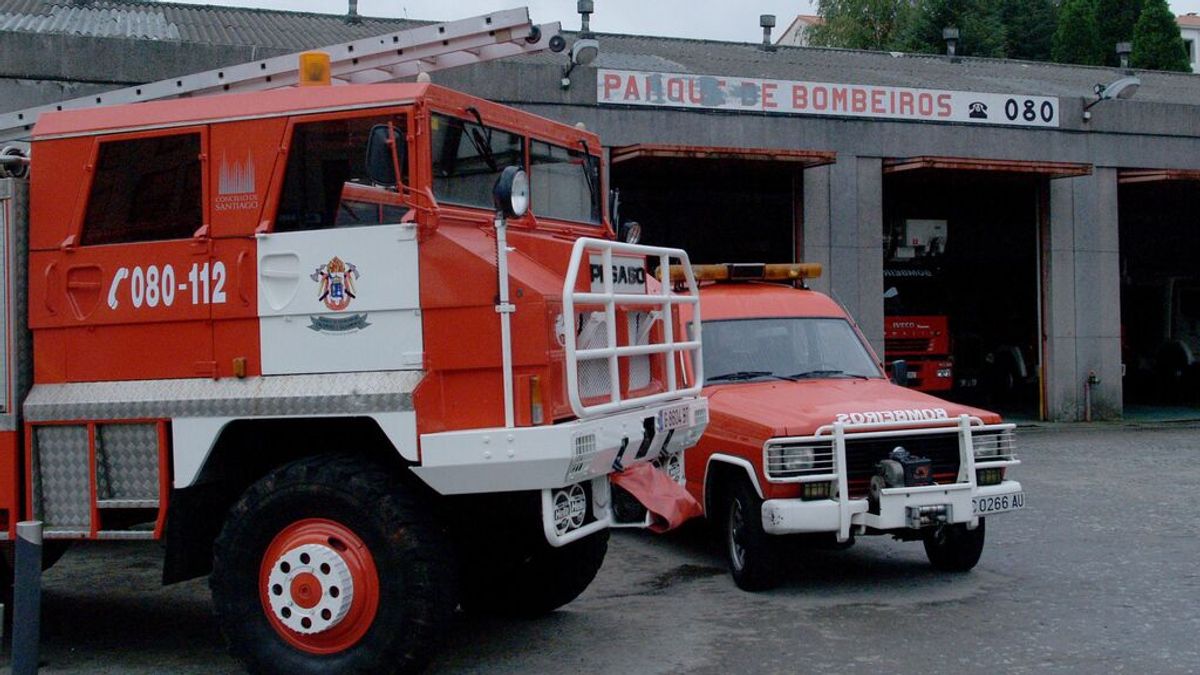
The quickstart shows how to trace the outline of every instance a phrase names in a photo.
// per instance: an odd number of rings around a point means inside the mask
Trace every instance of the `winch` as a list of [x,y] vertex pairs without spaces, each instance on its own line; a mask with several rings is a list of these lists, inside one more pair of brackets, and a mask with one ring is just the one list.
[[870,479],[869,498],[871,512],[878,513],[881,490],[885,488],[933,485],[932,461],[928,458],[912,455],[902,446],[898,446],[891,451],[888,459],[881,460],[876,466],[877,474]]

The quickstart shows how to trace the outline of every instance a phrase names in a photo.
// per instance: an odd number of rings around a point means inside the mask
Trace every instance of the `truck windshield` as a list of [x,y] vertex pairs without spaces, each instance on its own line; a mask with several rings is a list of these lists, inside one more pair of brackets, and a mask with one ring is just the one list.
[[840,318],[755,318],[703,322],[705,379],[709,383],[776,378],[791,379],[850,378],[876,378],[882,376],[872,357],[848,322]]
[[884,290],[885,316],[942,315],[948,312],[949,299],[943,276],[940,267],[919,262],[906,265],[895,263],[885,266],[884,273]]
[[493,205],[492,190],[495,182],[505,167],[512,165],[525,166],[524,140],[521,136],[461,119],[434,113],[431,119],[431,134],[433,169],[433,191],[438,200],[449,203],[492,209]]

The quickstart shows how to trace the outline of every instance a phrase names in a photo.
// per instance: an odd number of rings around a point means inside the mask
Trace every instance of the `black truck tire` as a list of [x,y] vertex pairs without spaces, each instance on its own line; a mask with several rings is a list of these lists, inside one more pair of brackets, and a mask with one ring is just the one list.
[[730,570],[736,585],[743,590],[753,592],[769,590],[779,585],[784,577],[783,562],[780,555],[781,540],[763,530],[761,517],[762,501],[750,485],[745,480],[738,480],[726,490],[727,500],[723,511],[723,541],[729,562]]
[[505,552],[495,556],[474,556],[464,561],[461,603],[464,611],[472,613],[532,618],[547,614],[574,600],[590,585],[601,567],[607,551],[609,530],[603,529],[557,549],[543,541],[533,545],[530,550],[521,553]]
[[975,567],[981,556],[985,540],[985,519],[980,518],[976,530],[968,530],[965,524],[942,525],[931,529],[924,534],[923,541],[927,556],[932,566],[939,571],[952,572],[966,572]]
[[214,547],[214,562],[210,582],[215,611],[231,652],[253,673],[383,673],[420,671],[429,661],[452,615],[456,592],[453,556],[448,537],[435,522],[431,506],[402,485],[387,470],[357,457],[332,455],[303,459],[272,471],[249,488],[232,508]]

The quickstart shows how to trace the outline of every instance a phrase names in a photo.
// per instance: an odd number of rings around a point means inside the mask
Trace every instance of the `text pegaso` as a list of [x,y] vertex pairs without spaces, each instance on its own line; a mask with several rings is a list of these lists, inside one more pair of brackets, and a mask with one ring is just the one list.
[[947,411],[941,408],[927,408],[923,409],[905,409],[863,412],[843,413],[838,414],[835,421],[839,423],[862,424],[889,422],[921,421],[945,419],[949,418]]
[[178,281],[174,267],[169,264],[118,268],[109,287],[107,302],[110,309],[117,310],[123,299],[127,298],[135,309],[173,306],[178,296],[187,299],[189,290],[191,304],[222,304],[226,302],[225,286],[227,275],[226,266],[222,261],[213,263],[193,263],[187,277],[186,282]]

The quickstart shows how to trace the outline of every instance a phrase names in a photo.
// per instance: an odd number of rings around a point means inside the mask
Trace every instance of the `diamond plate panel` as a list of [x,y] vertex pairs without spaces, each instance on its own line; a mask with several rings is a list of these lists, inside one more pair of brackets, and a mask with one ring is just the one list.
[[91,530],[91,503],[87,427],[81,426],[48,426],[35,428],[34,437],[34,510],[37,518],[43,521],[46,530]]
[[136,500],[153,500],[159,498],[159,454],[157,424],[103,424],[96,427],[97,499]]
[[412,392],[425,374],[420,371],[391,371],[387,372],[342,373],[256,377],[249,378],[154,380],[36,385],[25,400],[24,413],[28,421],[106,420],[187,417],[224,417],[359,414],[413,410]]

